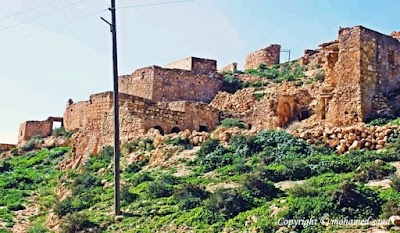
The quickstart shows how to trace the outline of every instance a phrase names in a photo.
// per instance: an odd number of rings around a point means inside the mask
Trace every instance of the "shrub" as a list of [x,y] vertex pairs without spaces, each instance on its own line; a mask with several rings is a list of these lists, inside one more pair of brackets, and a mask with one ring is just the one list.
[[28,141],[23,145],[21,149],[25,151],[29,151],[34,149],[36,148],[36,144],[42,144],[43,142],[43,140],[41,136],[39,135],[35,135],[37,136],[34,136]]
[[129,192],[130,186],[123,186],[121,189],[121,194],[120,192],[121,197],[121,201],[126,205],[132,203],[138,199],[138,195],[130,192],[130,190]]
[[316,81],[324,81],[325,77],[325,74],[322,72],[320,72],[316,74],[314,78]]
[[179,202],[179,206],[185,210],[187,210],[195,208],[200,206],[203,199],[206,199],[208,196],[208,192],[205,191],[202,187],[190,184],[186,184],[180,189],[174,192],[174,198]]
[[106,147],[105,147],[100,151],[99,155],[93,156],[85,163],[85,167],[87,171],[91,171],[95,172],[102,168],[104,168],[108,167],[111,163],[114,155],[114,151],[113,147],[109,146]]
[[56,204],[54,207],[54,213],[55,213],[59,216],[64,216],[69,213],[72,213],[74,210],[72,206],[72,199],[71,197],[67,197],[67,198],[57,203]]
[[278,196],[281,191],[277,188],[275,186],[273,182],[263,180],[258,177],[254,175],[248,175],[250,176],[246,176],[243,182],[243,187],[244,191],[250,193],[251,196],[259,198],[264,198],[268,200],[272,200],[274,198]]
[[135,162],[130,164],[126,167],[125,172],[130,173],[135,173],[139,172],[142,168],[147,162],[137,161],[139,162]]
[[150,177],[149,172],[145,171],[147,172],[143,172],[136,175],[131,182],[132,182],[132,185],[136,186],[143,182],[150,181],[154,180]]
[[364,186],[358,185],[350,181],[344,181],[337,190],[333,192],[332,196],[332,200],[338,209],[342,214],[351,218],[373,217],[377,217],[381,212],[382,200],[378,196],[376,192]]
[[60,225],[61,231],[67,233],[74,233],[82,231],[89,232],[99,232],[100,230],[96,228],[99,227],[88,219],[87,215],[86,215],[82,213],[73,213],[68,215],[67,215],[63,221]]
[[377,179],[381,179],[395,172],[397,170],[392,165],[388,164],[381,165],[374,162],[370,162],[365,164],[361,166],[361,171],[356,174],[355,177],[356,180],[365,182],[366,181]]
[[216,150],[219,145],[219,140],[215,139],[208,139],[203,143],[202,142],[201,147],[197,154],[200,158],[204,157],[208,154]]
[[218,212],[230,218],[235,216],[241,212],[248,210],[251,206],[243,197],[238,190],[233,189],[217,189],[210,197],[205,204],[207,209],[212,210],[210,211]]
[[157,181],[150,182],[147,187],[147,191],[149,195],[153,198],[156,198],[167,197],[171,196],[173,192],[173,188],[172,185],[166,183],[166,182],[158,180],[155,180]]
[[242,122],[237,119],[233,118],[227,118],[221,121],[221,123],[222,126],[229,128],[237,127],[242,128],[246,128],[246,125]]
[[203,173],[204,172],[208,172],[220,167],[224,167],[224,166],[232,164],[234,155],[233,154],[228,152],[227,149],[221,146],[211,153],[207,154],[204,158],[201,158],[200,163],[200,164],[204,169]]
[[307,185],[303,185],[297,184],[288,190],[288,192],[289,194],[295,197],[305,197],[310,196],[308,197],[318,196],[318,193],[316,189]]
[[382,214],[383,212],[382,217],[384,218],[388,218],[394,215],[400,215],[400,203],[396,201],[391,200],[389,201],[388,201],[383,205]]
[[381,126],[386,124],[389,123],[390,119],[386,118],[377,118],[372,120],[366,125],[371,126]]
[[66,131],[64,127],[59,127],[54,129],[53,128],[52,135],[52,136],[59,137],[63,136],[67,138],[70,138],[73,134],[73,132],[71,131]]
[[230,75],[226,75],[222,80],[222,84],[223,86],[222,90],[227,92],[230,93],[234,93],[238,90],[242,89],[243,88],[243,84],[242,81],[234,76]]
[[28,233],[41,233],[48,232],[48,229],[44,226],[40,224],[35,224],[35,225],[29,228]]
[[391,179],[391,187],[399,192],[400,192],[400,177],[398,176],[392,176]]

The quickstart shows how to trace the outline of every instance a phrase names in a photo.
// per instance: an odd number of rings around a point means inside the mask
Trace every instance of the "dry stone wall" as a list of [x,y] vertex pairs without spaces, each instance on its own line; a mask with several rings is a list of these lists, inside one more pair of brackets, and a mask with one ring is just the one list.
[[12,149],[16,148],[16,145],[10,144],[6,144],[0,143],[0,153],[12,150]]
[[276,44],[274,44],[262,49],[254,52],[248,55],[245,62],[244,69],[245,70],[252,69],[256,69],[262,64],[266,65],[267,67],[272,65],[279,64],[280,60],[280,54],[281,46]]

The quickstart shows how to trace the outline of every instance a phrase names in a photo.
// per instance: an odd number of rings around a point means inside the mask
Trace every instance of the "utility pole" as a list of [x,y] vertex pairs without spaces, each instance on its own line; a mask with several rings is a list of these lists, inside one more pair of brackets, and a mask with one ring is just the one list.
[[115,0],[111,0],[111,8],[110,9],[112,18],[112,22],[110,23],[102,17],[101,19],[107,23],[110,27],[112,35],[113,51],[113,91],[114,113],[114,204],[115,216],[119,216],[121,214],[120,207],[120,146],[119,123],[119,98],[118,75],[118,67],[117,44],[117,38],[116,15],[116,5]]

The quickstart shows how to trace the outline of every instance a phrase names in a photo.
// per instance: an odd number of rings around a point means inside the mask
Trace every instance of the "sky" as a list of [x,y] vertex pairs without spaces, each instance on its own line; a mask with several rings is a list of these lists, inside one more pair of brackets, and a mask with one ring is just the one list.
[[[399,0],[207,0],[197,0],[192,2],[119,9],[117,13],[119,70],[120,75],[132,73],[137,68],[153,65],[163,65],[182,58],[192,56],[217,59],[219,68],[236,61],[242,67],[247,54],[275,43],[281,44],[283,49],[290,49],[292,58],[299,58],[305,49],[317,48],[319,44],[336,39],[339,27],[346,27],[361,25],[387,34],[400,29],[400,14],[398,14]],[[100,16],[110,20],[110,14],[107,10],[110,0],[3,0],[0,14],[0,143],[17,143],[19,123],[29,120],[45,120],[49,116],[62,116],[67,102],[70,98],[76,102],[88,99],[91,94],[112,90],[111,36],[108,25],[101,21]],[[133,6],[169,2],[174,0],[116,0],[118,7]],[[287,55],[282,53],[282,60],[287,59]],[[53,12],[61,7],[66,9]],[[38,7],[49,2],[53,3]]]

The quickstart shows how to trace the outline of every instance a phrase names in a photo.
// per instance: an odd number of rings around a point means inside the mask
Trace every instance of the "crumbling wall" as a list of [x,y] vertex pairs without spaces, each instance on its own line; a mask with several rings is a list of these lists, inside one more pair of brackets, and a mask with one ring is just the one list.
[[237,71],[237,63],[232,63],[218,70],[219,73],[236,73]]
[[360,78],[361,72],[361,66],[360,62],[361,56],[360,46],[361,32],[359,27],[355,27],[353,28],[344,28],[339,31],[339,49],[338,60],[335,66],[335,71],[336,87],[331,100],[328,104],[326,115],[326,123],[328,126],[347,125],[364,120],[364,115],[362,109]]
[[393,111],[387,102],[387,97],[393,93],[397,93],[400,89],[400,42],[392,37],[361,27],[360,26],[361,40],[361,78],[360,82],[362,93],[362,109],[364,113],[364,120],[377,117],[391,116]]
[[53,122],[49,120],[44,120],[46,121],[27,121],[21,124],[20,127],[19,131],[18,144],[22,144],[21,143],[30,139],[34,136],[39,135],[43,137],[45,137],[50,136],[52,132]]
[[390,36],[398,40],[400,40],[400,31],[393,31]]
[[148,99],[153,99],[153,95],[154,91],[153,89],[155,80],[154,79],[154,67],[145,67],[147,68],[142,68],[135,71],[130,75],[121,76],[118,80],[119,86],[119,92],[122,93],[133,95]]
[[166,69],[159,67],[154,67],[154,77],[155,81],[153,89],[153,96],[152,100],[157,101],[169,102],[174,101],[193,101],[209,103],[222,88],[222,83],[220,79],[211,77],[207,75],[194,74],[194,73],[177,69]]
[[245,70],[252,69],[256,69],[260,66],[258,65],[264,64],[268,67],[272,65],[279,64],[280,60],[280,54],[281,46],[276,44],[274,44],[262,49],[254,52],[248,55],[245,62],[244,69]]
[[184,70],[191,71],[196,74],[202,74],[209,75],[217,71],[217,62],[216,60],[208,59],[193,57],[189,57],[178,61],[173,62],[163,66],[163,68],[174,69],[180,69]]
[[12,150],[12,149],[16,148],[16,145],[10,144],[4,144],[0,143],[0,153]]
[[[120,137],[121,143],[125,143],[145,134],[151,128],[159,128],[162,133],[170,133],[174,130],[200,130],[201,125],[207,127],[210,131],[219,121],[219,111],[205,104],[190,102],[157,102],[139,97],[120,93],[119,99],[120,109]],[[113,145],[114,131],[114,121],[112,99],[113,101],[113,92],[106,92],[90,96],[90,100],[85,102],[80,102],[67,106],[65,113],[65,121],[67,130],[77,130],[75,136],[74,151],[75,157],[74,161],[78,163],[87,159],[89,155],[99,153],[102,147],[109,145]],[[75,118],[80,118],[80,120],[74,119]]]

